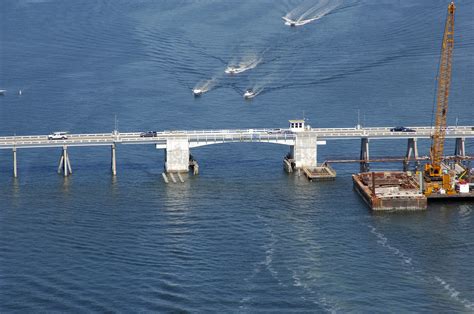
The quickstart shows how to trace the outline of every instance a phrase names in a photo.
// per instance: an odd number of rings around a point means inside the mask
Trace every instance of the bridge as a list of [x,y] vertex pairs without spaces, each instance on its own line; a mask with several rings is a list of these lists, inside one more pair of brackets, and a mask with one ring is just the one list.
[[[374,140],[408,139],[406,160],[417,159],[418,155],[417,143],[418,139],[430,139],[434,131],[432,127],[410,127],[411,132],[395,132],[389,127],[331,128],[312,128],[305,125],[304,120],[290,120],[290,128],[205,130],[195,131],[163,131],[150,133],[134,132],[122,133],[115,131],[110,133],[84,134],[68,134],[66,139],[49,139],[48,135],[0,136],[0,149],[11,149],[13,153],[13,175],[17,178],[17,153],[18,149],[49,148],[62,148],[59,164],[58,171],[66,176],[72,173],[67,147],[98,146],[111,146],[111,166],[112,174],[116,176],[116,145],[155,145],[156,149],[165,149],[165,166],[166,172],[188,172],[190,164],[190,149],[203,146],[223,143],[242,142],[249,142],[270,143],[290,146],[289,158],[291,167],[296,169],[317,167],[317,145],[325,145],[327,141],[340,139],[361,141],[360,159],[361,171],[367,171],[369,162],[369,141]],[[465,156],[465,139],[474,137],[474,126],[449,126],[446,131],[446,139],[456,139],[455,156]]]

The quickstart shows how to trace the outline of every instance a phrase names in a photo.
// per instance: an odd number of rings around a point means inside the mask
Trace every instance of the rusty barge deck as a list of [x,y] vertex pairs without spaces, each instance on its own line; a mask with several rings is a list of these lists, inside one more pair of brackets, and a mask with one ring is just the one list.
[[377,211],[408,210],[425,210],[427,207],[427,197],[423,194],[417,181],[410,173],[404,172],[370,172],[357,174],[352,176],[355,189],[362,198],[369,206],[372,210]]

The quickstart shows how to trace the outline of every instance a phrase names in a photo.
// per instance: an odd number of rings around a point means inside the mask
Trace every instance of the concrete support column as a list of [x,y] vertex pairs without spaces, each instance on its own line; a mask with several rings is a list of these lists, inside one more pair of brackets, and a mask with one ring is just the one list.
[[112,175],[115,176],[116,176],[116,146],[114,143],[111,147],[111,167]]
[[362,138],[361,141],[360,160],[360,172],[369,172],[370,168],[369,163],[369,139],[367,138]]
[[[413,155],[413,158],[417,159],[419,155],[418,156],[417,142],[417,138],[409,138],[408,141],[407,146],[407,150],[404,162],[403,163],[403,169],[404,171],[408,171],[410,160],[411,159]],[[419,169],[420,161],[416,159],[415,164],[416,170],[418,170]]]
[[14,178],[17,178],[18,177],[17,166],[17,151],[15,146],[13,149],[13,174]]
[[59,162],[58,171],[59,175],[62,172],[65,177],[72,173],[72,169],[68,155],[67,148],[67,146],[63,146],[62,154]]
[[317,167],[317,136],[313,134],[304,134],[304,132],[296,134],[295,145],[290,147],[290,156],[293,160],[296,169],[307,168],[311,169]]
[[456,138],[455,146],[455,150],[454,155],[460,157],[465,157],[465,138]]
[[190,157],[189,141],[187,137],[178,137],[176,138],[171,138],[167,139],[165,153],[165,168],[166,172],[189,172],[189,155]]

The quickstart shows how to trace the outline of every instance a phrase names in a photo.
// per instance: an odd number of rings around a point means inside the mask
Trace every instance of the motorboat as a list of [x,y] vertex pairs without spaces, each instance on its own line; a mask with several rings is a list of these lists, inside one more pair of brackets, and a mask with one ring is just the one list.
[[254,67],[253,64],[253,63],[246,66],[240,67],[232,66],[228,66],[225,71],[225,73],[230,74],[236,74],[241,73],[245,71]]
[[255,97],[256,95],[256,93],[251,89],[247,89],[249,90],[246,90],[243,96],[246,99],[250,99]]
[[5,95],[6,91],[7,90],[0,90],[0,95]]
[[285,25],[289,25],[291,27],[295,27],[297,22],[286,17],[283,17],[281,18],[285,20]]
[[237,72],[238,70],[239,69],[233,66],[230,66],[225,69],[225,73],[230,74],[235,74],[239,72]]
[[196,88],[192,90],[195,97],[196,96],[201,96],[204,92],[202,89]]

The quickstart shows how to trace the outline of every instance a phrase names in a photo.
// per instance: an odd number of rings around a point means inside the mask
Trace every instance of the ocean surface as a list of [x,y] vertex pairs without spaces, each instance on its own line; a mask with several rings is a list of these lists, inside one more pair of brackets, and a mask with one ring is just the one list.
[[[69,148],[74,175],[64,178],[56,173],[60,149],[26,149],[18,151],[19,179],[12,179],[12,151],[0,151],[0,312],[299,312],[474,312],[474,203],[464,202],[431,204],[426,212],[372,214],[352,188],[351,174],[358,171],[358,164],[334,164],[339,176],[334,182],[314,183],[282,171],[282,159],[289,147],[270,144],[238,143],[208,146],[191,150],[200,165],[200,176],[188,176],[184,184],[165,184],[162,179],[164,153],[150,145],[120,145],[117,150],[117,177],[110,174],[110,148]],[[431,126],[437,70],[448,1],[343,0],[327,13],[318,6],[329,2],[281,0],[238,1],[188,0],[3,0],[0,11],[0,88],[8,91],[0,100],[0,135],[48,134],[53,131],[96,133],[112,132],[117,117],[119,131],[286,127],[289,119],[305,117],[312,127],[354,127],[359,122],[365,126]],[[455,47],[448,124],[474,125],[474,2],[467,0],[457,1]],[[318,149],[318,161],[337,158],[359,158],[359,141],[330,141]],[[371,156],[402,156],[406,149],[406,141],[371,141]],[[295,18],[317,18],[299,27],[287,27],[281,17],[289,14]],[[223,73],[227,66],[249,63],[257,66],[234,76]],[[402,169],[400,164],[373,164],[372,169]],[[247,87],[260,93],[249,102],[242,96]],[[206,94],[194,99],[191,89],[205,86]],[[428,155],[429,141],[420,142],[420,154]],[[474,154],[474,143],[467,141],[467,153]],[[453,142],[447,141],[446,154],[453,152]]]

